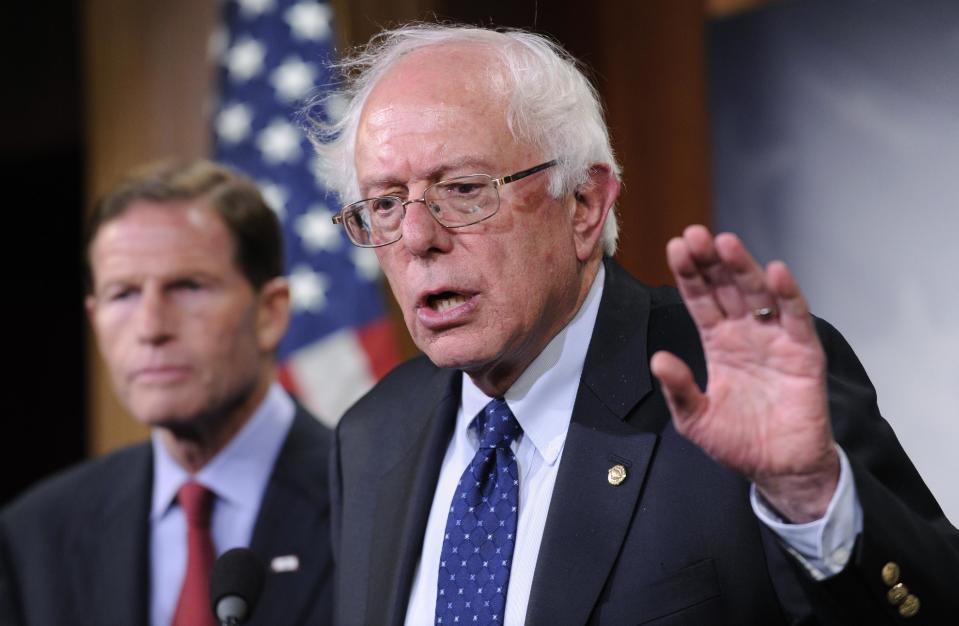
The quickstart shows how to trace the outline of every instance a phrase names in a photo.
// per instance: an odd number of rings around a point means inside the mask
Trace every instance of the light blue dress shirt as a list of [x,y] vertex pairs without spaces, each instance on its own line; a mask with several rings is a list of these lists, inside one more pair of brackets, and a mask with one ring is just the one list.
[[[251,418],[226,446],[192,478],[215,493],[211,522],[211,532],[217,556],[231,548],[249,546],[264,492],[276,458],[286,438],[295,414],[295,405],[288,395],[275,383]],[[185,573],[187,557],[185,516],[176,501],[177,490],[191,477],[169,454],[156,433],[152,438],[154,458],[154,471],[150,525],[150,626],[169,626],[173,617]]]
[[[512,445],[520,476],[520,503],[517,534],[507,595],[504,626],[524,625],[536,562],[582,371],[602,297],[605,269],[601,266],[583,304],[573,319],[547,346],[505,394],[505,399],[524,432]],[[470,422],[490,399],[464,374],[460,406],[454,432],[442,464],[425,534],[422,552],[415,574],[405,621],[406,626],[424,626],[434,622],[438,567],[449,506],[459,479],[479,448],[475,436],[468,428]],[[797,525],[782,523],[755,493],[752,497],[752,505],[760,520],[770,526],[817,579],[839,572],[848,560],[856,535],[861,531],[861,513],[847,461],[840,448],[842,467],[839,487],[825,518],[809,524]]]

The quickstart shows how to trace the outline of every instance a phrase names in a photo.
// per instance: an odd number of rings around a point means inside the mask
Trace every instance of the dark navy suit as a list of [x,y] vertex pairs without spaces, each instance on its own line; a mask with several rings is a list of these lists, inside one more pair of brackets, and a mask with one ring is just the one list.
[[[129,626],[148,623],[149,534],[153,457],[151,444],[143,443],[86,463],[39,485],[5,509],[0,517],[0,624],[22,624],[32,626],[116,625]],[[254,528],[251,548],[267,566],[273,557],[297,554],[300,568],[294,572],[268,573],[260,601],[250,623],[266,626],[330,624],[332,612],[332,562],[330,544],[329,494],[327,484],[331,432],[300,408],[275,463]]]
[[[747,480],[717,464],[674,430],[664,400],[647,362],[656,350],[667,349],[687,361],[703,386],[706,372],[698,334],[676,292],[672,288],[647,289],[608,259],[604,292],[577,395],[536,566],[526,624],[696,624],[767,625],[787,623],[895,623],[903,619],[887,600],[881,570],[889,560],[900,564],[902,582],[922,601],[919,613],[908,623],[958,623],[959,534],[947,521],[877,409],[875,393],[854,354],[835,330],[817,319],[817,326],[828,358],[830,406],[835,435],[850,459],[866,524],[847,569],[826,583],[815,583],[756,518],[749,504]],[[337,624],[402,624],[439,472],[458,409],[460,375],[419,357],[396,369],[346,414],[337,429],[332,473],[334,549],[337,557]],[[627,480],[611,486],[606,472],[615,464],[626,466]]]

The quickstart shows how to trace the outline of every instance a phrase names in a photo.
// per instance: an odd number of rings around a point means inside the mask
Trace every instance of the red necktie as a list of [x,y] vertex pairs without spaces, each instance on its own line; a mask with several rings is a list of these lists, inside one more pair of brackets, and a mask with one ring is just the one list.
[[210,517],[213,500],[213,493],[203,486],[194,482],[187,482],[179,490],[177,498],[186,518],[187,526],[188,557],[186,571],[173,621],[171,626],[217,626],[217,621],[212,611],[209,598],[209,577],[215,558],[214,549],[210,531]]

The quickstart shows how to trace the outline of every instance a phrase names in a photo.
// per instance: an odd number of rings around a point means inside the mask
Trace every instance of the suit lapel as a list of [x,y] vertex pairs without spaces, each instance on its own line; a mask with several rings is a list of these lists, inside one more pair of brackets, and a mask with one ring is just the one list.
[[82,608],[85,601],[89,603],[79,611],[78,616],[90,617],[91,623],[116,624],[138,624],[148,622],[148,547],[150,496],[152,489],[152,455],[149,444],[144,444],[136,450],[128,471],[117,474],[117,482],[103,501],[89,503],[98,509],[92,513],[90,526],[80,529],[83,533],[79,550],[88,557],[70,561],[82,564],[82,569],[76,572],[78,589],[88,588],[89,592],[80,594],[79,604]]
[[[623,421],[652,389],[652,381],[648,366],[646,338],[650,307],[648,292],[633,286],[621,268],[608,261],[602,302],[589,347],[558,474],[535,571],[527,613],[527,624],[586,623],[609,575],[637,509],[644,482],[658,439],[658,424],[644,424],[642,410],[632,425]],[[607,472],[615,465],[623,465],[627,477],[618,485],[611,484]]]
[[[313,418],[299,410],[276,462],[261,505],[250,547],[267,568],[264,588],[253,617],[256,623],[270,623],[287,624],[304,623],[309,607],[322,603],[317,594],[331,595],[329,581],[332,575],[332,557],[329,538],[329,507],[324,480],[330,437]],[[277,557],[278,571],[270,565]]]
[[370,568],[370,582],[368,600],[368,623],[399,624],[404,620],[415,569],[421,553],[423,538],[443,458],[453,430],[459,403],[459,390],[460,376],[450,371],[441,371],[440,385],[446,388],[441,401],[431,410],[423,411],[429,417],[420,429],[404,429],[413,438],[409,443],[406,454],[395,463],[386,468],[377,490],[376,519],[380,521],[373,539]]

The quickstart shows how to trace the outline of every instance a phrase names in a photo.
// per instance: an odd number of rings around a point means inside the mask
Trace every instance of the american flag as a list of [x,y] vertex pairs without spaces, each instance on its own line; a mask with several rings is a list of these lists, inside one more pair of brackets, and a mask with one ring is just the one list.
[[[354,247],[330,218],[340,201],[315,178],[310,145],[293,119],[306,98],[315,95],[315,88],[330,85],[332,79],[325,65],[334,52],[331,6],[315,0],[229,0],[223,3],[222,26],[213,38],[214,54],[218,60],[219,98],[214,118],[215,158],[253,178],[280,219],[284,231],[287,268],[292,290],[293,323],[279,350],[282,383],[323,421],[333,424],[348,406],[399,361],[396,343],[383,306],[378,262],[371,251]],[[329,103],[325,115],[336,116],[335,106]]]

